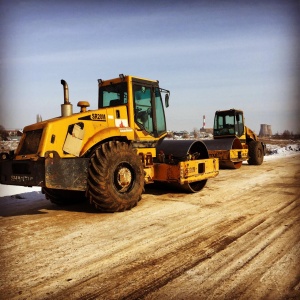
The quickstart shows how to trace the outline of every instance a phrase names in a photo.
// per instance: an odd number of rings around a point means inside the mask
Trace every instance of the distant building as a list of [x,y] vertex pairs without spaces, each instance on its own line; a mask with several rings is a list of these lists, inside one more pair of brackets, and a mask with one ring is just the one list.
[[200,128],[200,133],[202,133],[213,134],[213,128],[202,128],[204,127]]
[[259,136],[264,137],[268,137],[272,136],[272,132],[271,125],[263,124],[261,124],[260,133],[259,131]]

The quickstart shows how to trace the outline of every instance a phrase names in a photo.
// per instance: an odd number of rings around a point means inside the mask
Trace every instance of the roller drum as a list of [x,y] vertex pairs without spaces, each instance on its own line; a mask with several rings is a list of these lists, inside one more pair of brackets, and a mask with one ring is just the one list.
[[[164,156],[164,162],[173,164],[182,161],[194,160],[205,159],[209,158],[208,150],[203,142],[198,140],[163,140],[157,147],[157,153]],[[198,192],[203,189],[206,184],[207,180],[201,180],[201,181],[186,183],[182,185],[178,183],[172,183],[171,185],[185,192],[193,193]]]
[[[239,139],[235,137],[233,138],[226,138],[210,140],[205,140],[203,141],[207,147],[208,151],[225,150],[229,151],[232,149],[243,149],[243,147]],[[227,169],[237,169],[241,167],[242,163],[242,161],[234,162],[229,160],[225,161],[220,159],[219,162],[220,168]]]
[[192,159],[204,159],[209,158],[209,156],[207,148],[203,142],[198,140],[163,140],[157,147],[157,153],[164,153],[165,157],[171,157],[176,160],[183,161],[190,160],[192,156]]
[[205,140],[203,140],[208,150],[226,150],[237,149],[241,149],[243,148],[241,143],[239,139],[237,138],[225,138],[223,139]]

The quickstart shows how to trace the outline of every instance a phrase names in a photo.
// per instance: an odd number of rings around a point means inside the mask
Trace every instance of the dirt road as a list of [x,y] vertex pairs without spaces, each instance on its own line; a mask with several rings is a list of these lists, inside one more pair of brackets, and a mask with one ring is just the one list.
[[210,180],[205,188],[198,194],[182,194],[148,188],[138,206],[128,212],[111,214],[97,213],[85,204],[61,208],[51,204],[39,193],[22,194],[17,197],[0,198],[1,253],[0,299],[7,299],[282,299],[300,299],[300,154],[267,161],[260,167],[244,165],[238,170],[222,170],[217,178]]

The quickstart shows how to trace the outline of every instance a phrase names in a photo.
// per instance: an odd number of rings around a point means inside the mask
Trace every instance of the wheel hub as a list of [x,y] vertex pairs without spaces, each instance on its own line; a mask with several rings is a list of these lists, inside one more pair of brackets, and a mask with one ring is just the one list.
[[117,179],[118,185],[121,187],[120,192],[123,192],[127,190],[130,185],[132,181],[132,175],[129,169],[125,167],[123,167],[118,170]]

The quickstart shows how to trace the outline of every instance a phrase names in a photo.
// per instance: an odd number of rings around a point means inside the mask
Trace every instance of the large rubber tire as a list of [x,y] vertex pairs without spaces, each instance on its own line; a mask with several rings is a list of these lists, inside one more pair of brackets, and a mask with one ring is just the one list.
[[110,141],[97,148],[90,160],[90,164],[88,174],[88,186],[86,195],[92,205],[93,204],[99,210],[107,212],[116,212],[128,210],[137,205],[138,201],[141,199],[141,195],[144,189],[144,175],[143,166],[141,160],[131,146],[124,142],[114,141]]
[[42,191],[45,195],[46,199],[50,200],[53,203],[57,205],[68,205],[77,203],[82,202],[85,200],[85,192],[69,190],[53,189],[43,187]]
[[257,141],[251,141],[248,146],[249,154],[248,164],[253,165],[261,165],[263,162],[264,156],[264,152],[263,147],[261,142]]

